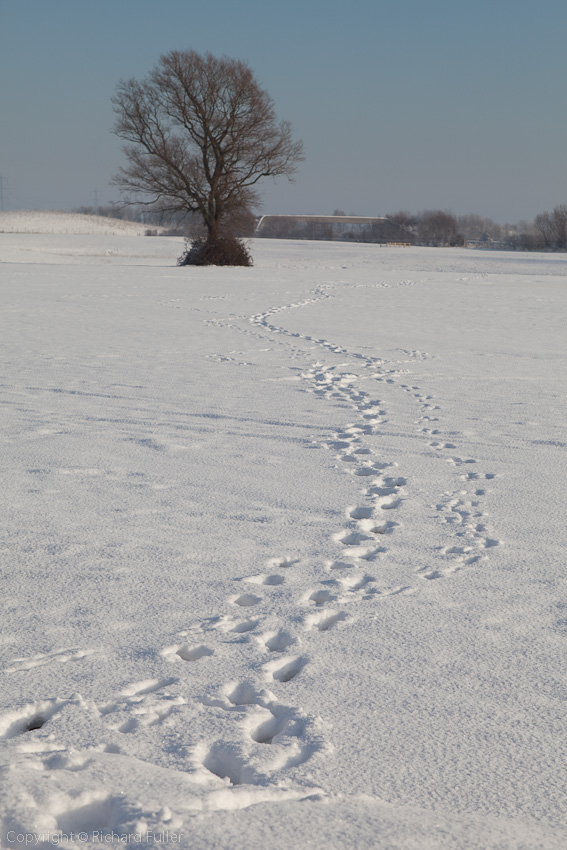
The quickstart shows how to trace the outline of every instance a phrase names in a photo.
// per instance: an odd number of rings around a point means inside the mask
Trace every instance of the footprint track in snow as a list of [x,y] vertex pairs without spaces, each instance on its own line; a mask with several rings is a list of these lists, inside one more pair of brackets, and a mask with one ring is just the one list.
[[50,699],[34,703],[28,703],[0,715],[0,740],[7,740],[23,734],[41,729],[54,715],[70,702],[69,700]]
[[[255,330],[244,330],[232,322],[233,329],[286,346],[291,357],[305,359],[307,346],[346,358],[348,363],[331,366],[318,362],[300,373],[306,390],[328,405],[353,409],[359,421],[340,427],[325,440],[312,441],[335,453],[337,468],[361,483],[362,493],[359,503],[346,509],[346,527],[333,536],[341,557],[327,563],[319,586],[307,591],[299,602],[312,610],[303,615],[304,639],[309,640],[309,632],[323,633],[342,626],[349,617],[332,602],[379,598],[413,592],[416,588],[405,585],[377,588],[375,577],[364,571],[364,565],[386,552],[386,547],[376,545],[377,536],[384,536],[384,543],[403,526],[392,517],[404,517],[412,507],[406,491],[407,478],[396,474],[395,463],[376,457],[376,443],[366,439],[378,436],[388,417],[387,404],[364,389],[366,380],[405,390],[419,407],[419,434],[430,441],[431,453],[458,467],[473,461],[459,456],[446,457],[445,451],[459,452],[450,432],[444,432],[438,423],[442,414],[441,406],[418,386],[400,383],[401,363],[428,359],[429,355],[412,350],[399,350],[408,360],[388,362],[380,358],[354,352],[321,338],[289,331],[272,323],[273,315],[332,298],[332,286],[316,287],[311,297],[271,309],[248,319]],[[292,709],[271,704],[251,684],[239,683],[225,693],[226,708],[250,714],[246,722],[250,739],[261,748],[270,748],[287,735]],[[307,655],[281,656],[301,642],[289,626],[298,620],[292,603],[288,616],[280,614],[280,625],[246,639],[262,656],[273,655],[261,668],[267,680],[277,689],[296,679],[309,661]],[[244,743],[241,747],[219,741],[203,751],[201,762],[206,769],[234,784],[255,783],[262,774],[252,766]],[[285,571],[294,567],[298,562],[287,558],[271,558],[267,571],[241,579],[266,589],[265,598],[247,592],[228,599],[236,607],[250,608],[262,602],[262,615],[269,618],[271,602],[277,597],[268,589],[283,584]],[[449,536],[480,517],[465,504],[453,503],[441,512],[452,520],[444,524]],[[448,545],[437,555],[442,560],[476,558],[476,550],[467,543]],[[245,636],[260,627],[260,617],[231,623],[226,631]],[[485,535],[484,521],[477,521],[472,531],[480,540],[499,542]],[[286,767],[301,757],[307,747],[301,742],[298,753],[278,762]],[[422,575],[430,580],[441,576],[443,567],[424,570]],[[278,594],[279,605],[286,594]],[[215,324],[228,327],[227,321]]]
[[262,601],[261,598],[253,594],[248,593],[244,593],[232,599],[232,603],[240,607],[251,607],[256,605]]
[[76,662],[84,659],[100,651],[95,649],[62,649],[46,653],[40,653],[26,658],[22,657],[16,658],[11,661],[9,667],[5,668],[5,673],[15,673],[22,672],[54,663],[61,663]]
[[279,586],[285,582],[285,576],[278,574],[267,575],[263,574],[252,576],[244,578],[243,581],[266,586]]
[[339,623],[348,619],[348,615],[342,611],[324,610],[315,614],[310,614],[306,616],[304,621],[306,629],[315,630],[322,632],[326,632],[330,630]]
[[203,644],[192,646],[185,644],[166,647],[161,651],[161,655],[167,660],[173,662],[177,662],[180,660],[187,662],[196,662],[204,658],[214,655],[214,650]]
[[276,632],[268,633],[259,638],[259,642],[270,652],[282,652],[286,650],[290,647],[298,643],[298,639],[285,629],[281,629]]
[[265,673],[268,680],[273,680],[282,683],[287,683],[295,679],[308,663],[308,658],[305,656],[296,656],[267,662],[264,666]]

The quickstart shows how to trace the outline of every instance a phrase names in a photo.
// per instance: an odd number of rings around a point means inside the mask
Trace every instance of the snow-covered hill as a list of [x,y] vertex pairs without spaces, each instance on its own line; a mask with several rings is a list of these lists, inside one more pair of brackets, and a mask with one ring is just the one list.
[[55,211],[0,211],[0,233],[72,234],[79,235],[125,235],[136,236],[145,235],[149,229],[160,234],[162,228],[142,224],[137,222],[133,222],[99,216]]

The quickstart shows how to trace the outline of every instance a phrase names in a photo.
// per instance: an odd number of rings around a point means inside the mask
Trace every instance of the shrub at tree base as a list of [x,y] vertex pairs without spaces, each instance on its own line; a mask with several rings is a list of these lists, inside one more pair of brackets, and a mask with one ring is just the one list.
[[198,238],[187,244],[186,249],[177,262],[178,266],[192,265],[199,266],[211,265],[220,266],[252,266],[252,259],[247,247],[243,241],[230,235],[218,236],[212,241],[202,238]]

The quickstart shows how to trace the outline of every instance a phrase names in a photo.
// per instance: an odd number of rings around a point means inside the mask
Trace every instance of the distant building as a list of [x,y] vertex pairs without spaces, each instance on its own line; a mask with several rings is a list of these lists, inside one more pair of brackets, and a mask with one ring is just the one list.
[[408,233],[385,217],[376,217],[337,215],[264,215],[259,220],[256,232],[258,236],[276,238],[355,241],[387,243],[394,241],[408,241]]

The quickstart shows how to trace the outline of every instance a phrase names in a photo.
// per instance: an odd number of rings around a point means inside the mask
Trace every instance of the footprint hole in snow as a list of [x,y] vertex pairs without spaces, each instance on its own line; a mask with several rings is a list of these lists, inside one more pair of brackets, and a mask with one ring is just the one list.
[[268,650],[272,652],[281,652],[288,648],[288,647],[297,643],[297,639],[288,632],[283,630],[280,631],[269,636],[265,641],[265,645]]
[[250,705],[257,704],[258,699],[258,695],[253,685],[249,682],[242,682],[235,685],[228,686],[226,695],[228,699],[233,705],[238,706]]
[[272,671],[273,679],[282,683],[288,683],[296,677],[307,663],[307,658],[298,657],[285,663],[280,667]]
[[213,655],[215,651],[204,645],[201,645],[193,647],[185,646],[179,647],[176,654],[185,661],[194,662],[204,657]]
[[261,598],[252,594],[243,594],[233,600],[235,604],[241,607],[250,607],[255,605],[262,600]]
[[315,605],[321,605],[332,600],[332,595],[328,590],[321,589],[312,592],[309,597],[309,601],[315,602]]
[[283,732],[288,724],[288,717],[278,717],[274,715],[259,725],[251,734],[252,739],[257,743],[262,744],[272,744],[275,737]]
[[374,513],[374,507],[359,506],[357,507],[347,508],[347,514],[350,518],[358,520],[367,519],[371,519]]
[[327,567],[330,571],[347,569],[351,569],[355,566],[353,563],[342,561],[332,561],[327,563]]
[[335,540],[341,543],[345,546],[349,547],[354,546],[352,547],[358,546],[362,543],[370,539],[367,534],[356,532],[342,532],[335,536]]
[[65,705],[65,701],[58,702],[55,700],[38,703],[25,705],[18,709],[10,711],[0,717],[0,739],[8,739],[23,734],[41,729],[49,719]]
[[262,583],[267,586],[276,586],[280,585],[285,582],[284,576],[278,574],[274,574],[266,577]]
[[238,634],[242,634],[247,632],[252,631],[257,627],[259,623],[258,619],[254,620],[252,619],[238,623],[231,628],[230,631]]
[[313,623],[313,627],[322,632],[330,631],[338,622],[343,621],[347,618],[347,614],[344,612],[333,612],[324,614],[321,618]]
[[203,766],[210,772],[221,779],[228,779],[231,785],[235,786],[245,784],[251,781],[251,768],[248,767],[239,753],[229,746],[217,742],[209,751],[202,762]]
[[46,721],[46,718],[39,714],[30,719],[25,725],[21,732],[34,731],[42,728]]

